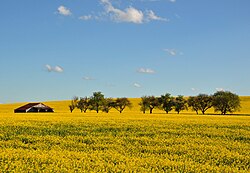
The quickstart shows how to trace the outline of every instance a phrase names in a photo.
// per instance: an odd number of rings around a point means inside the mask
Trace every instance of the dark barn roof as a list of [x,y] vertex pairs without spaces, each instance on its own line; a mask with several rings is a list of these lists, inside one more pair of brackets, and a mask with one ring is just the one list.
[[13,111],[16,113],[20,113],[35,112],[54,112],[53,108],[50,107],[42,103],[29,103],[25,105],[18,108]]

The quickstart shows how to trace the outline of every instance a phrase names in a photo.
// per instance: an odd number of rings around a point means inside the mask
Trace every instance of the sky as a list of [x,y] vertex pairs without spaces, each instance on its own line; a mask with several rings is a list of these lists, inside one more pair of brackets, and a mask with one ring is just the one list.
[[25,102],[59,100],[69,100],[74,96],[84,97],[91,96],[93,92],[100,91],[107,97],[140,97],[146,95],[160,96],[162,94],[169,93],[174,96],[181,95],[189,96],[201,93],[212,94],[219,90],[225,90],[233,92],[239,95],[250,95],[250,1],[245,0],[134,0],[6,0],[1,0],[0,5],[0,103]]

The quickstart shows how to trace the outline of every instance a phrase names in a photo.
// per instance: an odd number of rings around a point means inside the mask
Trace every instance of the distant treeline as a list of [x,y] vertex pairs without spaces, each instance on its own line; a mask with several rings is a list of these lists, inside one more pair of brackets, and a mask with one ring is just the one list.
[[[139,104],[140,110],[145,114],[147,110],[151,115],[154,109],[159,109],[164,111],[168,113],[173,110],[177,112],[178,114],[182,111],[190,109],[198,114],[200,111],[203,115],[208,109],[213,108],[215,112],[219,112],[223,115],[237,111],[239,111],[241,107],[240,104],[240,99],[238,95],[233,93],[229,91],[218,91],[212,95],[202,94],[196,96],[192,96],[185,98],[184,96],[180,95],[176,97],[171,96],[171,94],[167,93],[159,97],[153,96],[145,96],[141,97],[141,100]],[[113,108],[122,113],[126,107],[132,108],[132,104],[129,99],[125,97],[113,99],[114,98],[105,98],[101,92],[94,92],[91,97],[86,97],[80,98],[75,96],[71,101],[69,108],[72,113],[75,108],[82,110],[80,112],[85,112],[88,110],[93,110],[97,112],[101,111],[107,113]]]

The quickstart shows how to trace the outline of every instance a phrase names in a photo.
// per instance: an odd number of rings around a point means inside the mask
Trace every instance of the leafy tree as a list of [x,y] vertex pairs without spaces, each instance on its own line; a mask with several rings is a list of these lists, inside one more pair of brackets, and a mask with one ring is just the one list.
[[111,98],[105,98],[102,106],[102,111],[108,113],[109,113],[110,110],[114,107],[115,103],[113,99]]
[[81,112],[87,113],[86,112],[89,107],[89,98],[85,97],[84,98],[80,98],[80,99],[77,104],[77,108],[81,110]]
[[142,98],[141,96],[141,102],[138,104],[140,105],[140,109],[145,115],[146,112],[149,108],[149,100],[147,96],[143,96]]
[[197,96],[192,96],[188,98],[188,106],[192,108],[192,110],[196,112],[198,115],[198,111],[201,111],[203,115],[204,115],[207,110],[213,106],[212,101],[213,103],[213,99],[212,96],[211,96],[204,94],[200,94]]
[[77,106],[79,98],[76,96],[75,95],[71,101],[71,105],[70,103],[69,107],[71,114],[73,111]]
[[166,93],[165,95],[161,95],[161,97],[159,99],[159,105],[160,109],[163,109],[167,114],[173,109],[174,103],[174,98],[170,95],[172,94]]
[[93,96],[91,96],[89,101],[90,105],[90,109],[93,110],[95,110],[98,114],[100,109],[103,105],[104,101],[104,95],[100,92],[95,92],[94,91]]
[[199,94],[197,97],[199,107],[199,111],[200,109],[203,115],[204,115],[206,111],[212,107],[213,105],[213,97],[205,94]]
[[127,107],[131,108],[132,106],[131,102],[127,99],[129,98],[124,98],[126,97],[122,98],[117,98],[114,103],[114,108],[120,112],[121,114],[123,110]]
[[146,110],[149,110],[151,115],[152,113],[154,108],[155,108],[159,106],[159,99],[153,96],[144,96],[142,97],[141,98],[141,102],[138,104],[141,106],[141,110],[145,115]]
[[147,97],[149,104],[149,109],[151,115],[153,113],[153,109],[159,106],[159,99],[154,96],[149,96]]
[[184,98],[184,96],[180,95],[179,96],[175,98],[175,110],[179,115],[180,111],[186,110],[187,108],[187,104],[186,106],[187,102]]
[[189,108],[190,106],[192,110],[196,112],[196,114],[198,114],[199,108],[198,98],[195,96],[190,96],[187,101]]
[[222,115],[229,113],[227,112],[232,113],[236,111],[239,111],[241,106],[240,105],[240,100],[239,96],[235,94],[228,91],[217,91],[213,96],[213,105],[215,112],[221,112]]

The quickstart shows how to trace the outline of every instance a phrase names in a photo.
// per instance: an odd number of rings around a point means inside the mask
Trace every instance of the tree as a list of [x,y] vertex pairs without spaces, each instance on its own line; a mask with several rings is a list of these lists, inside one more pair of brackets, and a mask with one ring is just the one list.
[[113,99],[111,98],[105,98],[102,106],[102,111],[107,113],[114,107],[115,103]]
[[154,108],[158,107],[159,105],[159,99],[153,96],[145,96],[141,97],[141,102],[139,104],[141,107],[140,111],[141,110],[145,115],[146,110],[149,110],[151,115],[152,113]]
[[204,94],[200,94],[197,96],[190,96],[188,99],[188,106],[192,108],[192,110],[196,112],[198,115],[198,111],[201,111],[203,115],[204,115],[207,110],[213,106],[212,102],[213,100],[212,96],[211,96]]
[[104,95],[100,92],[94,92],[89,101],[91,110],[95,110],[98,114],[99,112],[99,111],[101,107],[102,105],[103,107],[104,99]]
[[114,108],[120,112],[121,114],[123,110],[127,107],[131,108],[132,106],[131,102],[127,99],[129,98],[124,98],[126,97],[122,98],[117,98],[114,103]]
[[189,108],[190,106],[192,110],[196,112],[196,114],[198,114],[199,108],[198,98],[195,96],[190,96],[187,101]]
[[174,103],[174,98],[170,95],[172,94],[166,93],[165,95],[161,95],[161,97],[159,99],[159,105],[160,109],[163,109],[167,114],[173,109]]
[[217,91],[213,96],[213,105],[215,112],[221,112],[222,115],[226,115],[228,112],[231,113],[236,112],[234,111],[239,111],[241,106],[240,105],[240,100],[239,96],[235,94],[230,92],[231,91]]
[[182,111],[187,109],[187,104],[186,106],[187,101],[185,100],[183,96],[179,95],[179,96],[175,98],[175,104],[174,108],[175,106],[175,110],[179,115],[180,111]]
[[87,113],[86,112],[89,107],[89,98],[87,97],[83,97],[85,98],[80,98],[79,102],[77,104],[77,108],[81,110],[81,112]]
[[212,96],[211,96],[204,94],[199,94],[197,97],[198,104],[199,108],[199,111],[200,109],[203,115],[204,115],[206,111],[212,107],[213,105],[213,100]]
[[70,103],[69,107],[71,114],[73,111],[77,106],[79,98],[76,96],[75,95],[71,101],[71,105]]
[[143,96],[142,98],[141,96],[141,102],[139,103],[140,107],[140,109],[144,114],[147,112],[145,111],[149,109],[149,101],[147,96]]
[[149,101],[149,106],[150,114],[154,113],[153,112],[153,109],[159,106],[159,99],[157,97],[153,96],[150,96],[148,97]]

